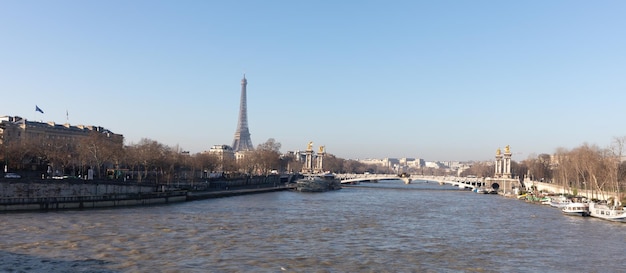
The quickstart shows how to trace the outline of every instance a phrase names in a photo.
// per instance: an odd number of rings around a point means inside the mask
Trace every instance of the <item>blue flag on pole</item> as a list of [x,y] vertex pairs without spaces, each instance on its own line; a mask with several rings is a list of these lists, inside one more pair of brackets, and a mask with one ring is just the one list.
[[36,109],[34,109],[38,112],[42,113],[43,114],[44,113],[42,109],[40,109],[36,104]]

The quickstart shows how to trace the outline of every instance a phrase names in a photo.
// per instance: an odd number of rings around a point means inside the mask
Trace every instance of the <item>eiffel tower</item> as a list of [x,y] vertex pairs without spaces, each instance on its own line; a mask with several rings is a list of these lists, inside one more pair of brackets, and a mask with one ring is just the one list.
[[243,78],[241,82],[241,95],[239,116],[237,129],[235,133],[232,147],[234,152],[243,151],[250,151],[254,150],[249,131],[248,126],[247,112],[246,91],[247,81],[244,74]]

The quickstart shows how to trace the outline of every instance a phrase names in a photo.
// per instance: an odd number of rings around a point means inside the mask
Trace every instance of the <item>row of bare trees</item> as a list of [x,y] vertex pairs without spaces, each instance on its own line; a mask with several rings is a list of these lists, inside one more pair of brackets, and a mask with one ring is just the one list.
[[595,145],[584,144],[571,150],[561,149],[556,150],[553,168],[553,175],[552,179],[554,183],[568,187],[601,192],[619,192],[623,193],[626,188],[626,162],[622,162],[625,137],[620,139],[616,139],[610,147],[602,149]]
[[[266,175],[272,172],[299,172],[304,162],[292,156],[285,156],[280,153],[281,144],[272,138],[257,146],[256,150],[247,153],[245,157],[239,160],[225,158],[209,153],[190,154],[182,151],[179,146],[171,147],[147,138],[125,146],[110,140],[106,135],[95,132],[80,139],[27,138],[16,141],[6,142],[0,145],[0,159],[9,170],[28,173],[32,176],[47,175],[65,175],[85,177],[88,170],[92,170],[95,178],[110,178],[122,180],[147,181],[161,183],[167,183],[177,181],[191,181],[208,178],[212,173],[229,174]],[[374,172],[381,173],[386,171],[377,166],[364,164],[354,160],[347,160],[327,154],[324,160],[325,170],[338,173],[353,173]]]
[[[171,147],[154,140],[146,138],[126,146],[113,141],[103,134],[94,132],[85,137],[71,139],[59,138],[36,138],[30,137],[3,143],[0,147],[0,161],[6,165],[7,170],[36,175],[67,175],[84,177],[89,169],[93,171],[95,178],[101,178],[132,179],[140,182],[147,179],[158,182],[170,182],[176,179],[190,179],[206,177],[210,173],[218,171],[231,172],[240,171],[244,169],[279,168],[279,155],[277,150],[281,146],[270,139],[267,144],[260,145],[260,149],[252,153],[241,162],[230,160],[221,161],[216,155],[205,153],[199,153],[191,155],[182,151],[179,147]],[[269,146],[274,150],[267,150],[264,145]]]
[[122,145],[112,141],[104,134],[93,132],[87,136],[79,139],[61,138],[40,138],[32,137],[4,142],[0,147],[0,158],[8,170],[28,170],[37,171],[45,167],[47,172],[48,165],[51,170],[62,170],[70,168],[72,172],[81,172],[85,171],[87,167],[95,167],[97,171],[106,162],[119,163],[122,155]]
[[[569,188],[602,192],[619,192],[624,193],[626,189],[626,162],[623,162],[626,137],[614,139],[613,143],[607,148],[601,148],[596,145],[585,144],[570,150],[559,147],[553,155],[545,154],[530,157],[520,162],[512,162],[511,170],[515,178],[527,176],[532,180],[557,184]],[[491,177],[495,174],[493,164],[484,162],[474,164],[474,165],[463,173],[464,176],[470,174],[482,177]]]

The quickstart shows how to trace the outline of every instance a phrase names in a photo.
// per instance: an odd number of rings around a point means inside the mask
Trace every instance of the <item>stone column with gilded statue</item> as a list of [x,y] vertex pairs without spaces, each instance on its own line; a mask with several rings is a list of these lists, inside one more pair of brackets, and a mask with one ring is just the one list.
[[511,171],[511,158],[512,154],[510,150],[510,146],[508,145],[505,147],[503,159],[504,165],[503,174],[503,178],[512,178]]
[[499,147],[496,152],[495,168],[495,172],[493,178],[485,178],[485,184],[486,186],[498,191],[498,193],[505,195],[512,195],[516,194],[518,189],[522,186],[519,180],[512,178],[511,167],[511,160],[512,154],[510,150],[510,146],[508,144],[504,149],[504,153]]
[[496,157],[495,163],[495,167],[494,178],[501,178],[502,176],[502,159],[503,157],[501,153],[501,149],[499,147],[496,152],[496,154],[495,159]]
[[304,164],[302,169],[302,173],[312,173],[313,171],[313,150],[312,145],[313,147],[313,142],[309,142],[307,146],[307,150],[305,152],[305,164]]
[[320,146],[317,154],[316,161],[316,167],[314,171],[317,173],[321,173],[324,171],[323,168],[323,162],[325,154],[325,146]]

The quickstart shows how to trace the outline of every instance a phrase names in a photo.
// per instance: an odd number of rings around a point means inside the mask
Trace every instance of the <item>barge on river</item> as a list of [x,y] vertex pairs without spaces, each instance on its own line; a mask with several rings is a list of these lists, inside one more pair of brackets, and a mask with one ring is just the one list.
[[341,185],[340,180],[336,178],[334,174],[330,173],[316,175],[315,174],[306,176],[297,180],[296,181],[296,190],[302,192],[322,192],[341,189]]

